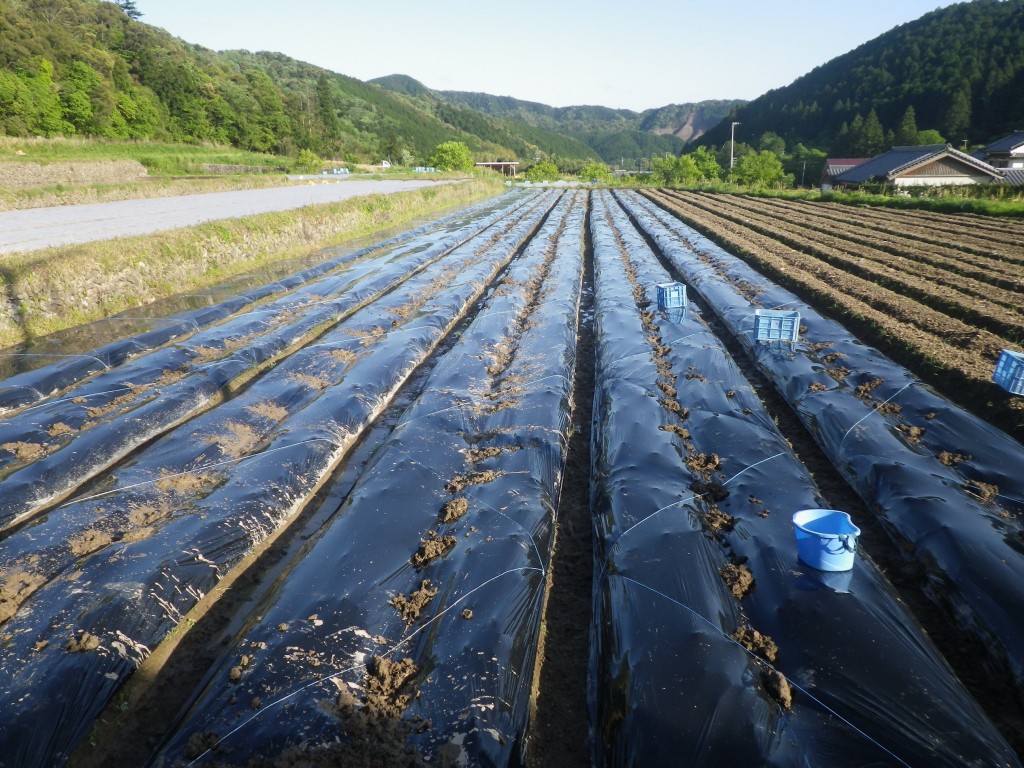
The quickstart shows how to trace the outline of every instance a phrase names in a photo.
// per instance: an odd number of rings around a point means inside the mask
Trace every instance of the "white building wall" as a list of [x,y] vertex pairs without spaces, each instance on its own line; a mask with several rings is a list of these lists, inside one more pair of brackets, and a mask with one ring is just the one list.
[[985,176],[937,176],[933,177],[921,176],[915,176],[911,177],[900,177],[894,180],[894,185],[898,187],[929,186],[942,186],[965,185],[989,182],[989,177]]

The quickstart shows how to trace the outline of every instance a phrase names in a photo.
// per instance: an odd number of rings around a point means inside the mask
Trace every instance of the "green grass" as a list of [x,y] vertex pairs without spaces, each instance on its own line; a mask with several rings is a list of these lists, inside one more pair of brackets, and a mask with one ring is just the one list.
[[268,167],[279,170],[288,170],[294,166],[294,159],[276,155],[248,152],[218,145],[188,145],[151,141],[134,141],[72,138],[28,138],[0,137],[0,159],[45,164],[57,162],[92,162],[118,160],[135,160],[141,163],[151,175],[166,176],[204,174],[207,164],[254,167]]
[[0,271],[0,289],[7,301],[0,303],[0,349],[77,325],[93,321],[179,293],[210,288],[233,277],[327,248],[361,239],[499,194],[505,189],[498,176],[383,196],[377,195],[296,210],[214,222],[148,236],[110,240],[5,256]]
[[724,188],[715,191],[759,197],[768,197],[839,203],[847,205],[865,205],[906,210],[920,210],[938,213],[962,213],[1006,217],[1024,217],[1024,189],[1015,190],[1002,187],[984,187],[974,184],[971,188],[957,189],[928,190],[908,195],[892,195],[863,192],[823,192],[812,190],[740,190]]

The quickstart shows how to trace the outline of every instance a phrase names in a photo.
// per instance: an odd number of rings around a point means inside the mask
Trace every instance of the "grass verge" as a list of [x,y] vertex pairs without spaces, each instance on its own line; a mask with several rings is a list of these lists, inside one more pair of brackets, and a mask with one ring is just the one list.
[[96,320],[176,294],[208,288],[244,273],[324,248],[363,238],[435,213],[466,205],[498,194],[505,188],[496,176],[388,195],[374,195],[303,209],[214,222],[158,234],[49,249],[4,257],[0,265],[0,348],[31,341],[37,337]]

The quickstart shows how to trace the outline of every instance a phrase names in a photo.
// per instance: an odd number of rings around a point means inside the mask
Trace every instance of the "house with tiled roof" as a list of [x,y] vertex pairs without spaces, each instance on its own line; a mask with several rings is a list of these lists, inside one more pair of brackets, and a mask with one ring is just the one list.
[[857,186],[868,183],[887,183],[897,187],[926,186],[947,186],[986,183],[1002,183],[1005,179],[1002,171],[971,155],[960,151],[947,144],[897,146],[838,175],[835,179],[835,186]]
[[870,158],[830,158],[825,160],[825,165],[821,181],[821,191],[826,192],[832,189],[835,185],[835,180],[837,176],[868,160]]
[[1024,130],[1018,130],[972,153],[973,156],[997,168],[1006,169],[1019,169],[1024,170]]

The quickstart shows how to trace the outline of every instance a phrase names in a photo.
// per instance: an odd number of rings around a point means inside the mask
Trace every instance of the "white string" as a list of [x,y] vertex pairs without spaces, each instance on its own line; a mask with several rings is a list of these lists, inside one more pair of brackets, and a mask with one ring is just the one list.
[[231,464],[241,464],[253,459],[312,442],[332,442],[331,438],[312,438],[276,448],[271,448],[245,456],[209,463],[193,469],[171,474],[164,474],[157,478],[122,486],[93,495],[74,499],[54,508],[56,511],[75,504],[87,502],[140,487],[155,484],[164,480],[195,474],[211,469]]
[[[187,765],[193,766],[233,735],[273,708],[311,687],[341,676],[355,670],[365,668],[366,663],[358,663],[336,672],[313,680],[267,704],[254,714],[226,734],[213,745]],[[504,576],[519,572],[537,571],[543,574],[543,570],[530,566],[526,566],[505,571],[490,578],[457,599],[419,627],[398,641],[386,651],[385,655],[392,654],[440,619],[477,591]]]
[[101,364],[105,370],[110,370],[110,366],[98,357],[92,355],[82,354],[68,354],[46,353],[12,353],[10,354],[0,354],[0,357],[5,357],[9,358],[16,357],[45,357],[68,358],[83,358],[95,360]]
[[853,430],[861,423],[879,411],[879,407],[891,401],[905,390],[917,382],[910,382],[884,401],[873,407],[869,412],[850,427],[844,435],[837,446],[837,450],[841,448],[846,439]]
[[[683,608],[708,625],[725,639],[739,647],[758,662],[763,664],[773,671],[781,675],[781,671],[764,659],[758,656],[727,634],[723,630],[701,614],[681,601],[677,600],[654,588],[637,580],[621,574],[607,574],[616,575],[620,578],[650,591]],[[823,708],[826,712],[833,716],[907,768],[912,768],[909,764],[819,699],[786,676],[787,683],[791,686]]]
[[[606,558],[606,563],[615,547],[621,539],[637,527],[659,514],[673,507],[687,503],[706,496],[708,492],[701,494],[695,494],[687,498],[679,500],[663,507],[650,514],[646,517],[635,523],[624,531],[617,537],[609,548]],[[779,453],[757,462],[744,468],[723,483],[723,486],[727,485],[734,480],[747,471],[767,462],[786,455],[785,451]]]
[[[490,504],[467,491],[462,491],[463,495],[492,511],[496,514],[504,518],[520,529],[530,542],[537,557],[541,572],[546,573],[545,564],[540,551],[531,533],[523,524],[494,507]],[[388,448],[406,457],[410,462],[421,467],[445,483],[445,478],[438,472],[399,448],[392,445]],[[526,474],[524,471],[518,474]]]
[[[687,335],[664,343],[665,346],[671,346],[679,343],[694,336],[706,333],[711,334],[710,330],[706,328]],[[613,360],[610,365],[615,365],[629,359],[640,356],[653,354],[650,349],[646,349],[643,351]]]
[[50,400],[25,408],[22,412],[22,414],[42,408],[71,401],[82,400],[124,392],[131,392],[131,387],[122,385],[114,389],[102,391],[89,394],[73,396],[54,400]]

